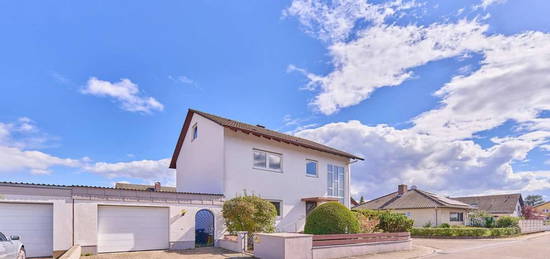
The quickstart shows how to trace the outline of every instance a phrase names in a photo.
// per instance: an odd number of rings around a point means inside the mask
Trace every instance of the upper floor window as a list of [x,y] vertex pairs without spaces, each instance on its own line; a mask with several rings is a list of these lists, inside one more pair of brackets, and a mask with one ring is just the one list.
[[316,177],[317,175],[318,162],[313,160],[306,160],[306,175],[308,176],[312,176]]
[[265,151],[259,150],[254,150],[253,155],[254,160],[253,164],[254,168],[265,169],[276,171],[281,171],[282,165],[282,155],[280,154]]
[[336,197],[339,199],[340,203],[345,204],[344,201],[345,197],[344,192],[344,168],[340,166],[332,165],[329,164],[327,170],[327,195],[330,196]]
[[461,212],[451,212],[450,215],[450,221],[464,221],[463,218],[463,213]]
[[192,140],[195,140],[198,136],[198,128],[197,124],[195,124],[192,129]]

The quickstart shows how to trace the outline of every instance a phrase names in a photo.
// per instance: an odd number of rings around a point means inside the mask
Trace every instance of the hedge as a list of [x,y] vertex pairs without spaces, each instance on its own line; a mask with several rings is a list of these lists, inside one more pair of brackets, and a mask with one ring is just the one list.
[[359,221],[353,213],[345,206],[337,202],[329,202],[321,205],[312,210],[306,219],[306,223],[304,229],[304,233],[309,234],[338,234],[359,233],[361,229]]
[[520,229],[515,227],[507,228],[490,228],[468,227],[463,228],[413,228],[411,231],[411,236],[428,237],[502,237],[516,235],[520,233]]
[[357,209],[353,211],[369,219],[374,220],[374,219],[378,220],[378,225],[374,226],[376,230],[380,230],[384,232],[409,232],[415,222],[402,214],[391,211],[380,211],[364,209]]

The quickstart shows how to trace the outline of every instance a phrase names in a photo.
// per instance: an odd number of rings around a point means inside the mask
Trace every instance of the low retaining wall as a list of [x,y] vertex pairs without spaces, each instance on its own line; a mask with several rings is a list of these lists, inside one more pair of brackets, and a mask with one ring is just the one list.
[[521,230],[521,233],[528,233],[541,232],[546,230],[545,226],[544,225],[544,221],[542,220],[520,220],[519,223],[518,223]]
[[338,258],[371,254],[377,253],[410,250],[412,245],[409,232],[403,233],[384,233],[362,234],[322,235],[314,235],[291,233],[259,233],[255,234],[254,243],[254,255],[259,258],[266,259],[323,259]]
[[81,256],[81,247],[78,245],[74,245],[76,246],[73,246],[62,255],[57,259],[79,259]]
[[412,240],[408,240],[406,241],[392,241],[376,243],[353,244],[343,245],[325,246],[317,247],[313,247],[312,252],[312,259],[326,259],[348,257],[356,256],[379,253],[387,252],[402,251],[410,250],[412,246]]
[[247,232],[237,232],[237,235],[233,236],[224,236],[224,238],[219,240],[218,241],[217,243],[219,247],[232,251],[241,253],[245,251],[246,251],[247,241]]

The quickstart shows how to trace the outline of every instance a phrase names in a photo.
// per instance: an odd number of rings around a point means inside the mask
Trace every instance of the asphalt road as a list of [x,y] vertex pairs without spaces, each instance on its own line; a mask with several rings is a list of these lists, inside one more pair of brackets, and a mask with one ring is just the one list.
[[543,233],[541,234],[534,234],[511,239],[475,240],[416,239],[413,242],[414,245],[428,247],[435,249],[434,253],[415,258],[446,259],[550,259],[550,233]]

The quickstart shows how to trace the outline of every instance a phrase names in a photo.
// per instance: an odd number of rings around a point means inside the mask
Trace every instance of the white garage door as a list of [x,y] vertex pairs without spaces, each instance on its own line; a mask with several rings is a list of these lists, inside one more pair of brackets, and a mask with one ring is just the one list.
[[126,251],[149,250],[167,249],[169,245],[169,213],[168,208],[140,207],[106,206],[99,206],[98,211],[98,252],[115,252]]
[[8,203],[0,203],[0,231],[8,237],[12,235],[19,235],[29,257],[51,256],[53,251],[53,206],[50,204],[30,204]]

